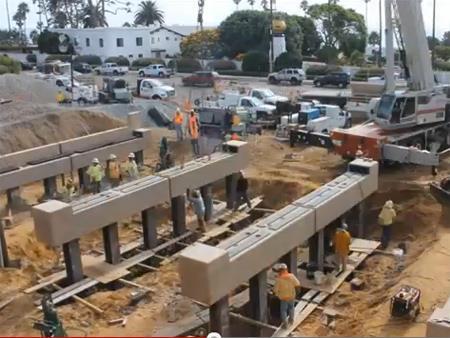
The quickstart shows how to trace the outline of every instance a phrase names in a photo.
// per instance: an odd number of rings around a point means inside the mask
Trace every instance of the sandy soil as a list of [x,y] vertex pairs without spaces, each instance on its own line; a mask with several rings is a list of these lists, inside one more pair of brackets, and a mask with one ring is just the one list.
[[[370,199],[370,210],[368,222],[372,231],[371,238],[379,238],[375,215],[386,199],[393,199],[399,206],[399,217],[393,231],[394,245],[401,241],[407,243],[406,268],[402,271],[396,271],[397,263],[388,255],[375,255],[369,258],[357,275],[366,281],[366,288],[361,291],[351,291],[346,283],[325,304],[336,308],[346,316],[338,320],[336,329],[332,331],[322,327],[319,320],[320,312],[316,311],[298,330],[305,335],[366,335],[411,336],[423,334],[425,321],[434,307],[447,299],[450,288],[450,280],[446,277],[450,269],[450,231],[441,219],[441,208],[425,190],[431,177],[427,168],[390,168],[382,172],[380,191]],[[175,264],[169,264],[156,273],[148,273],[134,280],[152,289],[149,298],[136,307],[129,306],[130,293],[134,289],[126,287],[115,290],[102,289],[85,299],[107,311],[104,317],[99,317],[78,303],[70,303],[58,306],[58,311],[70,335],[81,335],[85,332],[91,335],[137,336],[150,335],[156,328],[161,327],[170,320],[178,319],[198,311],[198,307],[180,295],[179,282]],[[278,209],[333,178],[345,170],[345,162],[325,150],[312,148],[290,148],[273,140],[270,133],[259,136],[251,136],[249,140],[252,148],[251,164],[246,173],[250,180],[251,195],[264,194],[266,207]],[[35,283],[37,273],[46,274],[59,265],[59,252],[45,247],[34,238],[31,220],[27,211],[15,215],[15,227],[7,231],[7,238],[12,258],[22,257],[24,263],[21,269],[0,271],[0,285],[4,286],[0,292],[0,301]],[[4,335],[37,335],[31,327],[32,318],[39,318],[40,314],[33,309],[32,301],[39,299],[39,295],[21,296],[0,312],[0,328]],[[422,312],[417,323],[394,321],[389,318],[389,299],[401,284],[409,284],[422,288]],[[168,134],[173,141],[173,132],[161,130],[155,133],[153,145],[146,153],[147,172],[151,172],[151,168],[156,163],[158,142],[161,136]],[[124,221],[121,227],[121,240],[124,244],[137,238],[138,219]],[[82,240],[82,251],[101,248],[101,234],[95,233]],[[43,190],[38,184],[23,188],[23,196],[28,200],[36,200]],[[119,318],[127,315],[129,321],[125,327],[107,325],[108,320]],[[188,145],[179,145],[174,148],[178,161]],[[160,211],[160,221],[167,221],[168,209],[163,207]],[[74,330],[79,327],[83,332]]]

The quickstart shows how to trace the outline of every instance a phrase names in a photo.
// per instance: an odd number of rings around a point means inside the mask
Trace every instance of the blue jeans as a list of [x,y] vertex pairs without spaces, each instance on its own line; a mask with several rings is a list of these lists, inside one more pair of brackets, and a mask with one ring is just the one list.
[[193,152],[195,156],[199,156],[200,154],[199,144],[198,139],[191,139],[191,141]]
[[287,319],[289,316],[289,321],[292,322],[293,322],[294,318],[294,300],[290,301],[286,301],[280,300],[280,314],[282,322],[284,323]]
[[385,249],[388,247],[391,237],[391,226],[382,226],[382,236],[381,238],[382,248]]
[[176,123],[175,128],[177,137],[177,141],[182,141],[183,139],[183,126],[181,125],[177,125]]

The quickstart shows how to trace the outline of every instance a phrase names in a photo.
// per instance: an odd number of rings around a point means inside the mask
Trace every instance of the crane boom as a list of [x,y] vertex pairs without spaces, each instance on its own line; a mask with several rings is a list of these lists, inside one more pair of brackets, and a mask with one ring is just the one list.
[[409,86],[410,90],[418,91],[427,90],[432,90],[434,87],[434,77],[432,68],[431,57],[429,51],[421,6],[421,0],[393,0],[396,4],[395,8],[400,22],[401,33],[404,43],[406,57],[406,61],[410,73]]

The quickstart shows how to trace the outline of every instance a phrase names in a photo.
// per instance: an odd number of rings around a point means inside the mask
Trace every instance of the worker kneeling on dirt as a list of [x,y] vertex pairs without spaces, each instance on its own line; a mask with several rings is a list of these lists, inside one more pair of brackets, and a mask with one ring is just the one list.
[[94,193],[100,193],[101,189],[101,182],[104,176],[103,168],[100,164],[99,160],[97,158],[93,158],[91,166],[87,169],[87,174],[90,178],[90,182]]
[[334,237],[334,244],[335,248],[336,262],[338,267],[338,271],[341,271],[341,265],[342,267],[342,271],[346,271],[346,267],[347,259],[349,254],[351,241],[351,236],[347,229],[349,228],[347,226],[344,222],[337,230]]
[[66,182],[66,183],[64,187],[62,195],[63,201],[67,202],[71,202],[73,198],[76,194],[75,193],[75,186],[72,179],[70,177]]
[[107,177],[110,182],[112,188],[119,186],[122,177],[121,174],[120,165],[115,154],[111,154],[108,161],[107,166]]
[[397,215],[395,210],[393,201],[388,200],[383,207],[378,217],[378,222],[382,229],[382,236],[381,238],[382,248],[385,249],[388,247],[390,241],[391,233],[391,227]]
[[[288,272],[287,264],[282,263],[277,266],[276,269],[278,273],[274,288],[274,293],[276,297],[280,300],[280,314],[283,326],[287,328],[288,323],[292,325],[294,321],[294,303],[296,296],[296,289],[300,287],[300,283],[294,274]],[[287,321],[289,316],[289,322]]]
[[205,219],[205,205],[202,197],[199,191],[195,190],[191,192],[188,189],[187,193],[189,202],[190,202],[192,206],[197,217],[199,229],[203,232],[206,232]]

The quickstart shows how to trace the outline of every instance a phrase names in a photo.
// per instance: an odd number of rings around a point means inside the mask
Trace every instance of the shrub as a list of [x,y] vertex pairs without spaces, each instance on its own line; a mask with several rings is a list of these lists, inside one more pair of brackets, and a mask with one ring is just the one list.
[[361,68],[358,72],[354,74],[353,79],[355,81],[367,81],[369,77],[382,76],[384,75],[384,69],[382,68],[373,67],[371,68]]
[[130,66],[130,62],[129,61],[126,57],[122,56],[118,56],[120,57],[109,57],[103,62],[108,63],[115,63],[119,66]]
[[233,61],[227,60],[216,60],[209,62],[207,66],[211,69],[213,70],[220,71],[224,71],[235,70],[237,69],[236,65]]
[[202,67],[199,61],[195,59],[187,58],[179,58],[181,59],[171,60],[168,65],[169,68],[176,68],[178,72],[185,73],[190,73],[201,70],[203,68]]
[[160,64],[165,65],[165,63],[162,59],[154,58],[140,58],[138,59],[133,61],[132,63],[132,67],[136,68],[140,68],[145,67],[152,64]]
[[302,68],[302,59],[300,55],[296,53],[286,52],[280,55],[275,61],[275,70],[278,71],[285,68]]
[[443,71],[450,71],[450,62],[446,62],[442,60],[436,60],[435,65],[436,69]]
[[252,52],[250,52],[245,55],[242,66],[243,71],[248,72],[268,72],[269,68],[269,60],[268,56],[264,53],[256,51]]
[[31,63],[35,63],[37,62],[37,58],[36,54],[27,54],[26,59],[27,62]]
[[54,55],[50,55],[44,60],[47,62],[56,61],[69,62],[71,61],[71,57],[70,55],[56,54],[52,54]]
[[354,51],[353,51],[349,59],[350,64],[356,66],[361,66],[365,63],[364,54],[357,50]]
[[317,58],[322,62],[329,63],[334,63],[336,62],[338,58],[339,52],[336,48],[332,47],[324,47],[319,50],[316,53]]
[[99,56],[95,55],[81,55],[79,56],[78,56],[74,59],[74,63],[86,63],[92,66],[97,66],[102,64],[101,58]]
[[308,68],[307,68],[306,72],[305,72],[308,79],[313,79],[317,76],[320,76],[325,75],[332,72],[342,71],[342,68],[337,66],[331,65],[319,65],[315,66],[312,66]]
[[4,65],[0,65],[0,75],[2,75],[8,73],[9,73],[9,69],[8,67]]
[[2,69],[0,74],[11,73],[20,73],[21,69],[21,65],[20,62],[6,55],[0,55],[0,65]]

